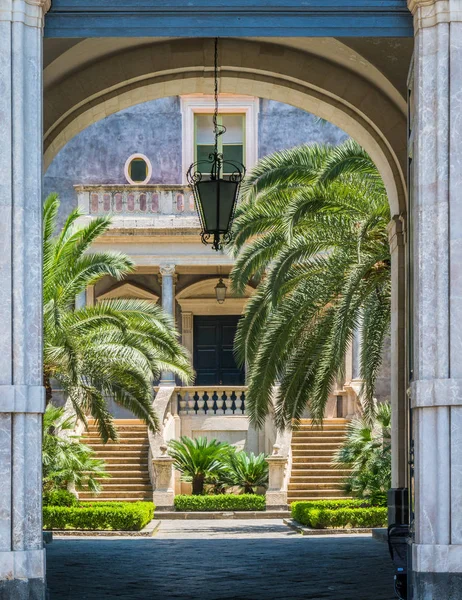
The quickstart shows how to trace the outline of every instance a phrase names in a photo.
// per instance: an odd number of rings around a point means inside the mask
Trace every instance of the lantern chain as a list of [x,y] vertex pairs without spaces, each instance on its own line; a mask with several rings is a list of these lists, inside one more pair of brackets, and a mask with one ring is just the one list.
[[226,127],[223,125],[218,123],[219,106],[218,95],[219,91],[218,87],[218,38],[215,38],[214,59],[214,96],[215,106],[213,120],[215,139],[215,146],[214,150],[216,155],[218,155],[218,137],[222,135],[226,132]]

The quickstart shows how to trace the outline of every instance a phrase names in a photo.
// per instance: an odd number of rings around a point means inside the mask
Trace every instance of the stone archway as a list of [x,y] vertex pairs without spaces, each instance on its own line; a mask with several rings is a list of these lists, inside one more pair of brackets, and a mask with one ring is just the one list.
[[[391,397],[393,408],[393,487],[405,487],[407,476],[406,328],[405,323],[406,297],[406,234],[407,196],[405,180],[407,165],[407,107],[403,99],[385,78],[366,72],[359,74],[333,61],[333,54],[323,56],[322,51],[306,50],[262,40],[222,39],[220,43],[220,92],[246,94],[291,104],[331,122],[342,129],[364,147],[377,165],[386,186],[392,217],[389,230],[392,255],[392,323],[391,327],[392,367]],[[68,76],[54,79],[46,89],[45,104],[45,164],[49,163],[64,144],[89,125],[107,116],[132,105],[170,95],[210,93],[212,86],[213,46],[209,39],[196,39],[156,41],[105,56],[94,62],[87,61]]]
[[[318,55],[262,41],[223,39],[220,44],[220,87],[222,93],[236,93],[266,98],[288,103],[329,121],[345,131],[368,151],[379,169],[386,185],[392,214],[403,214],[406,210],[406,105],[382,89],[378,85]],[[91,124],[111,114],[138,103],[171,95],[201,93],[211,93],[212,45],[208,39],[189,39],[158,42],[128,50],[85,65],[78,71],[53,83],[45,92],[45,165],[49,164],[56,153],[75,135]],[[271,56],[271,65],[267,64]]]

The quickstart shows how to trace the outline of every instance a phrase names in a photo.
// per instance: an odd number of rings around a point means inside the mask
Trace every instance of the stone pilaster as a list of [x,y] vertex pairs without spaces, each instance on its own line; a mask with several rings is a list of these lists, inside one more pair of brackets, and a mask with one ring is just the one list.
[[[167,314],[171,315],[173,320],[175,320],[175,264],[165,264],[160,266],[160,272],[162,287],[162,308]],[[173,373],[166,371],[162,373],[160,384],[170,386],[175,384],[175,379]]]
[[415,542],[413,546],[414,599],[444,598],[450,600],[462,598],[462,321],[462,95],[462,2],[458,0],[413,0],[409,3],[415,18],[414,131],[412,198],[413,290],[413,382],[411,390],[415,452]]
[[42,46],[43,17],[50,4],[42,0],[3,0],[0,4],[0,111],[2,126],[0,154],[0,466],[0,595],[2,599],[37,600],[45,597],[45,555],[42,542],[41,469],[42,414],[46,405],[42,385]]
[[391,371],[393,375],[391,379],[391,395],[392,417],[391,437],[392,453],[392,488],[407,488],[408,453],[408,418],[407,383],[406,323],[406,215],[394,215],[388,227],[391,257],[392,294],[391,301]]

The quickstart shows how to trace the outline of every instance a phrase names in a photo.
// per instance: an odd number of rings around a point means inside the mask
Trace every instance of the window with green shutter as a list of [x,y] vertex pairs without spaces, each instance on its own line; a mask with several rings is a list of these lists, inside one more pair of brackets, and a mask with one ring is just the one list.
[[[218,114],[218,123],[226,128],[226,132],[218,138],[218,152],[223,154],[224,161],[245,164],[245,114],[233,113],[235,114]],[[195,119],[194,143],[195,147],[195,161],[207,161],[214,150],[213,114],[195,113]],[[225,166],[225,175],[226,173],[226,164]]]

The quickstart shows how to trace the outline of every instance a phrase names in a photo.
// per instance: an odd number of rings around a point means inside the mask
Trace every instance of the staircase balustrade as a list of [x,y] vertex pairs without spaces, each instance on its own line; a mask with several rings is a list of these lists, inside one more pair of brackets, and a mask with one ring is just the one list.
[[213,387],[186,387],[178,388],[177,393],[178,409],[179,415],[234,415],[241,416],[246,414],[246,393],[247,387],[239,386],[217,386]]

